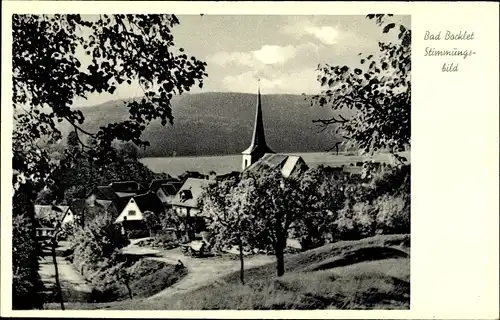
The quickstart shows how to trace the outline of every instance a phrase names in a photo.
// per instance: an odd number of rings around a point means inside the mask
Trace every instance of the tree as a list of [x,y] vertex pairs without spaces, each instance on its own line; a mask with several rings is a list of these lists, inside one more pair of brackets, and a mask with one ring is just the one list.
[[272,246],[277,262],[277,275],[281,276],[285,273],[284,264],[284,254],[290,230],[293,225],[301,216],[304,205],[298,180],[284,178],[279,170],[267,169],[259,174],[247,173],[238,185],[242,190],[244,202],[244,208],[245,214],[249,217],[245,220],[251,222],[251,236],[248,240],[256,247],[261,248],[269,245]]
[[[113,150],[110,146],[114,140],[130,141],[139,146],[147,146],[149,142],[142,140],[141,136],[149,122],[159,118],[163,126],[174,121],[170,102],[173,96],[181,94],[195,85],[202,87],[206,63],[186,55],[183,48],[174,49],[174,38],[170,30],[180,23],[175,15],[139,15],[127,14],[88,16],[55,14],[57,15],[13,15],[12,29],[13,41],[13,104],[15,111],[15,130],[13,136],[14,167],[27,179],[44,180],[49,176],[53,167],[49,166],[47,152],[39,147],[38,142],[42,137],[50,142],[58,141],[63,137],[55,123],[66,121],[71,125],[80,144],[91,157],[101,161],[111,161]],[[118,86],[136,81],[145,93],[139,101],[135,100],[125,103],[129,110],[129,119],[101,127],[98,132],[89,132],[82,127],[85,121],[82,111],[72,107],[76,97],[84,98],[93,93],[114,93]],[[84,143],[80,135],[93,137],[96,144],[95,149]],[[88,63],[80,52],[89,58]]]
[[68,147],[73,148],[79,146],[79,142],[77,134],[79,134],[75,131],[71,131],[68,136],[67,139],[67,143]]
[[[13,277],[12,290],[12,308],[18,310],[35,309],[40,309],[43,307],[44,299],[42,294],[43,284],[38,273],[39,269],[39,257],[41,253],[41,249],[36,238],[35,229],[36,224],[34,207],[33,202],[36,195],[35,191],[37,187],[28,181],[14,191],[13,201],[12,250],[12,273]],[[13,177],[15,182],[18,177]]]
[[244,285],[244,244],[248,243],[248,233],[251,229],[251,223],[248,219],[247,210],[249,198],[249,183],[238,184],[237,179],[232,179],[224,180],[219,183],[210,185],[204,190],[199,202],[203,214],[208,216],[211,220],[210,228],[214,235],[213,239],[216,249],[222,249],[228,246],[237,245],[239,249],[240,267],[240,281]]
[[336,132],[345,139],[344,143],[358,146],[363,151],[371,154],[383,149],[387,150],[399,160],[405,160],[397,154],[411,145],[411,128],[410,124],[411,106],[411,30],[405,26],[386,21],[393,15],[371,14],[366,18],[375,19],[377,24],[383,27],[382,33],[388,33],[394,28],[399,29],[398,43],[385,43],[379,42],[380,54],[370,54],[359,61],[365,67],[353,68],[346,66],[331,66],[327,64],[318,67],[319,74],[318,79],[324,89],[321,93],[313,97],[312,103],[321,106],[328,106],[335,110],[351,110],[352,116],[338,115],[329,119],[320,119],[313,121],[326,128],[330,125],[337,125]]
[[[114,140],[131,141],[137,145],[147,146],[149,142],[142,140],[141,135],[150,121],[160,119],[162,125],[174,122],[170,102],[174,95],[180,95],[196,84],[202,88],[206,63],[187,56],[182,48],[175,50],[171,29],[180,23],[175,15],[114,15],[82,16],[78,14],[66,15],[16,15],[12,16],[12,67],[14,120],[13,143],[13,169],[20,173],[13,182],[15,190],[28,181],[33,181],[38,192],[55,177],[58,164],[50,159],[49,152],[40,147],[39,142],[44,139],[50,144],[61,140],[62,135],[56,124],[65,121],[70,124],[86,156],[94,163],[112,162],[115,158],[111,144]],[[144,96],[141,100],[128,102],[129,118],[123,121],[106,125],[96,132],[89,132],[83,127],[85,120],[82,112],[72,107],[76,98],[85,98],[94,93],[114,93],[118,86],[136,81],[144,91]],[[83,136],[91,137],[95,146],[84,144]],[[16,299],[24,305],[32,300],[28,299],[23,302],[20,294]],[[90,58],[88,63],[79,52]]]
[[347,183],[345,175],[341,172],[333,172],[322,166],[309,169],[301,176],[299,184],[300,192],[297,193],[302,208],[301,216],[294,222],[292,230],[293,236],[299,240],[303,250],[311,249],[322,245],[328,240],[333,241],[336,235],[333,227],[339,210],[343,208],[345,200],[344,190]]
[[144,214],[144,221],[149,231],[149,236],[152,237],[152,231],[158,228],[161,224],[162,218],[160,214],[155,213],[151,211],[145,211]]
[[120,226],[114,223],[114,218],[109,212],[102,210],[98,214],[94,214],[92,218],[86,220],[85,224],[76,230],[73,241],[76,245],[74,249],[74,259],[77,264],[83,262],[94,266],[100,263],[105,263],[111,260],[115,252],[119,249],[127,245],[127,241],[121,233]]
[[138,148],[131,142],[123,142],[118,148],[119,154],[122,158],[137,159],[138,157]]

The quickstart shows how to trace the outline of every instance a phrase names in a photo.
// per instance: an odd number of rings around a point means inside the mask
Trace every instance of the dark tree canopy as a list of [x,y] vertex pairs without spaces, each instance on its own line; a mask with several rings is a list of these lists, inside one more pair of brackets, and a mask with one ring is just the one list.
[[397,153],[403,151],[410,146],[411,130],[410,120],[411,110],[411,31],[406,26],[386,21],[392,15],[376,14],[371,14],[366,18],[375,19],[377,24],[382,27],[382,32],[387,33],[394,29],[398,31],[399,43],[385,43],[379,42],[380,53],[371,53],[359,60],[363,68],[354,68],[347,66],[333,66],[326,64],[317,68],[320,73],[318,80],[324,89],[320,94],[313,97],[313,103],[322,106],[328,106],[335,110],[350,109],[353,115],[349,117],[340,115],[329,119],[321,119],[314,121],[322,126],[337,125],[336,131],[346,143],[355,145],[363,151],[369,153],[385,150],[390,152],[398,158]]
[[71,131],[68,136],[67,139],[67,145],[70,147],[77,147],[79,144],[78,135],[76,131]]
[[[182,48],[174,49],[172,30],[179,22],[175,15],[138,15],[126,14],[89,16],[57,15],[13,15],[13,102],[16,124],[13,136],[14,168],[27,178],[36,180],[45,178],[51,169],[47,153],[36,145],[39,139],[44,138],[51,142],[61,140],[61,133],[55,124],[65,121],[72,125],[83,148],[97,159],[110,159],[107,155],[114,140],[130,141],[139,146],[148,146],[140,136],[150,121],[160,119],[163,125],[174,122],[170,102],[173,96],[188,91],[195,85],[202,87],[206,63],[188,56]],[[93,93],[113,93],[120,84],[138,82],[144,93],[142,100],[129,102],[126,106],[129,110],[129,119],[101,127],[98,132],[88,132],[80,126],[86,121],[81,111],[74,108],[74,102],[77,97],[84,98]],[[90,136],[96,145],[95,152],[84,141],[83,136]],[[89,58],[84,60],[78,52],[82,52]]]

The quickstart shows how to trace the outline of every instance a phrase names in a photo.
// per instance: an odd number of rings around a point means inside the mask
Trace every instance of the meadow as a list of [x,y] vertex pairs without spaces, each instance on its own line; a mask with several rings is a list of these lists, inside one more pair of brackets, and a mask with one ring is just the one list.
[[[197,171],[207,175],[210,171],[214,171],[218,174],[225,174],[234,171],[241,171],[241,155],[237,154],[233,155],[213,156],[185,157],[146,157],[139,160],[151,170],[155,172],[164,172],[176,177],[186,171]],[[339,156],[335,153],[317,152],[310,152],[308,153],[283,153],[285,154],[301,156],[309,166],[313,167],[322,164],[327,166],[338,167],[344,165],[348,166],[364,160],[367,157],[345,153],[339,153]],[[370,159],[384,163],[393,163],[393,159],[389,154],[381,153]],[[410,152],[405,152],[400,154],[410,160]]]

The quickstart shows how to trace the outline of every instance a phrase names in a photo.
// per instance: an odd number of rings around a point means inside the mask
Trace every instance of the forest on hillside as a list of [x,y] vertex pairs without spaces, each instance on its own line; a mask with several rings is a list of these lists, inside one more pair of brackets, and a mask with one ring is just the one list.
[[[153,121],[145,130],[143,136],[152,145],[139,151],[139,157],[190,156],[238,154],[248,147],[251,139],[255,114],[256,95],[241,93],[213,93],[188,94],[174,97],[172,102],[174,120],[173,125],[162,126],[159,121]],[[310,104],[310,97],[299,95],[262,95],[262,104],[266,137],[269,146],[276,152],[323,152],[333,147],[332,135],[333,127],[323,131],[312,121],[330,115],[333,111],[327,108],[313,108]],[[86,120],[83,126],[86,130],[93,132],[110,123],[127,119],[128,111],[125,103],[130,100],[114,100],[95,106],[81,108]],[[49,146],[53,150],[64,150],[66,139],[62,139],[60,143]],[[60,129],[65,136],[71,130],[69,125],[60,124]]]

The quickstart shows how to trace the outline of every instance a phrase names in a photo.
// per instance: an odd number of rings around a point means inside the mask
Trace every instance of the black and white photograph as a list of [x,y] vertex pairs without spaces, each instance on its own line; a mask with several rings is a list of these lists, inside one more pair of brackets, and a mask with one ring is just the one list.
[[13,14],[12,19],[12,310],[410,310],[411,194],[411,116],[412,16],[377,12],[354,15],[259,15],[171,14]]

